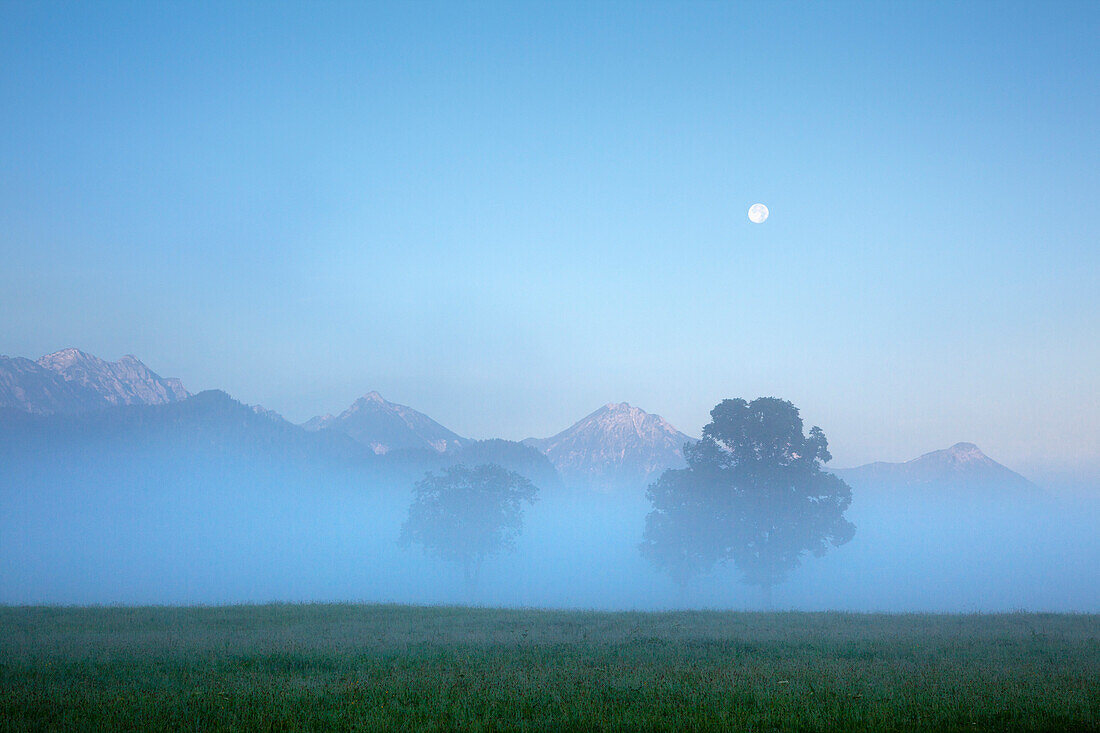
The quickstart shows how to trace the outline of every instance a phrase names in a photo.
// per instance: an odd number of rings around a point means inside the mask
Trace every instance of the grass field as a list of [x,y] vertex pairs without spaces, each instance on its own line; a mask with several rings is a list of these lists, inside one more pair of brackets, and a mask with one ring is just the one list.
[[149,729],[196,730],[395,729],[600,729],[883,730],[1100,729],[1100,615],[873,615],[826,613],[611,613],[349,605],[276,605],[194,608],[0,608],[0,730]]

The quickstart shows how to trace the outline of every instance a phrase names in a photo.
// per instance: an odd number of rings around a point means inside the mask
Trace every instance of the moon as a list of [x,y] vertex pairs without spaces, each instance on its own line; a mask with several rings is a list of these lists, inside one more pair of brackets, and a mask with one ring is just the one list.
[[760,224],[764,223],[769,216],[769,210],[763,203],[755,203],[748,209],[748,217],[753,223]]

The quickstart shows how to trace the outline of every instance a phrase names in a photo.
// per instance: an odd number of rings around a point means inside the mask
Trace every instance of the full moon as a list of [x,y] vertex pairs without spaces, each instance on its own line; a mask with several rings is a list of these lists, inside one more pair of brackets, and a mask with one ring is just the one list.
[[765,222],[769,215],[769,210],[763,203],[756,203],[751,206],[748,211],[748,217],[753,223],[760,224]]

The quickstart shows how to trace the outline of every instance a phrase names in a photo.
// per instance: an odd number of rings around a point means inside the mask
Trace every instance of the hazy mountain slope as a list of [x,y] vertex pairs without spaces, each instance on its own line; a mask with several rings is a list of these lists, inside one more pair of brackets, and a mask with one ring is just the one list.
[[41,357],[36,363],[59,374],[68,381],[89,388],[101,396],[106,403],[112,405],[141,404],[162,404],[186,399],[189,395],[178,379],[160,377],[134,356],[126,355],[115,362],[109,362],[74,348],[70,348]]
[[115,362],[108,362],[74,348],[70,348],[44,356],[32,363],[29,359],[0,357],[0,406],[36,414],[75,413],[116,405],[163,404],[186,399],[189,395],[178,379],[162,378],[133,356],[128,355]]
[[285,423],[289,425],[294,425],[291,423],[279,413],[275,411],[266,409],[262,405],[256,404],[254,405],[249,405],[249,408],[256,414],[278,423]]
[[545,455],[535,448],[522,443],[500,439],[489,439],[480,441],[466,440],[457,449],[443,453],[425,449],[392,451],[383,456],[394,469],[401,465],[422,472],[414,478],[419,479],[425,470],[438,470],[450,465],[463,464],[470,466],[493,463],[515,472],[529,479],[542,491],[555,491],[562,486],[561,476]]
[[329,415],[313,418],[302,425],[306,430],[315,431],[327,429],[346,434],[379,454],[405,449],[428,449],[440,452],[455,450],[467,441],[422,413],[406,406],[386,401],[378,392],[372,391],[354,402],[349,408],[336,417]]
[[522,442],[537,448],[547,456],[566,482],[573,484],[586,483],[602,487],[643,484],[668,468],[678,468],[684,465],[682,447],[693,439],[677,430],[660,416],[647,413],[626,403],[609,403],[558,434],[544,439],[530,438]]
[[542,489],[555,488],[561,481],[559,474],[547,457],[536,448],[517,442],[500,439],[489,439],[478,441],[468,441],[453,453],[455,462],[463,463],[471,466],[490,463],[499,465],[525,476]]
[[[375,449],[338,430],[308,431],[261,407],[242,404],[220,391],[205,391],[182,401],[156,405],[120,405],[73,414],[34,414],[0,406],[0,465],[10,468],[18,466],[24,476],[35,476],[36,483],[60,463],[74,468],[64,481],[94,486],[102,482],[103,476],[132,471],[148,476],[166,460],[170,466],[164,480],[179,481],[186,476],[202,476],[212,461],[222,466],[236,466],[234,475],[242,477],[259,466],[293,465],[305,470],[304,476],[338,467],[342,472],[362,478],[364,488],[380,481],[401,495],[427,471],[458,463],[497,463],[527,477],[544,489],[560,486],[560,477],[545,456],[532,447],[505,440],[461,441],[447,452],[439,452],[421,440],[416,448],[398,448],[380,456]],[[194,479],[199,483],[226,488],[224,480]]]
[[105,403],[100,396],[85,386],[67,381],[62,375],[25,358],[0,356],[0,407],[35,414],[74,413],[102,407]]
[[928,453],[904,463],[877,462],[853,468],[831,470],[858,491],[888,495],[913,494],[941,498],[953,496],[986,498],[1036,495],[1040,490],[1032,482],[985,455],[975,444],[959,443],[949,448]]
[[93,462],[103,455],[118,453],[132,454],[137,461],[158,452],[184,455],[194,451],[209,456],[223,456],[231,460],[252,458],[362,461],[375,458],[371,453],[347,437],[337,433],[312,434],[285,421],[277,421],[242,404],[220,391],[205,391],[184,400],[158,405],[122,405],[78,414],[34,415],[14,410],[0,411],[0,453],[12,460],[32,460],[47,454],[74,453]]

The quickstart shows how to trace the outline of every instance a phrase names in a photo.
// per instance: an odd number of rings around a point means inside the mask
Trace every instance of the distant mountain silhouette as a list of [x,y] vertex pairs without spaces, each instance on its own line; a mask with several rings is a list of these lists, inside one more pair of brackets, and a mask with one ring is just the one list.
[[603,488],[614,488],[624,486],[642,486],[668,468],[684,467],[683,446],[695,440],[682,433],[662,418],[625,403],[609,403],[558,434],[544,439],[528,438],[522,442],[538,449],[546,455],[568,484],[587,483]]
[[90,388],[68,381],[61,375],[25,358],[0,356],[0,407],[16,411],[37,414],[76,413],[99,408],[105,406],[105,401]]
[[[129,354],[112,363],[72,347],[37,359],[0,356],[0,454],[11,458],[60,452],[75,444],[101,446],[107,451],[166,444],[183,453],[195,449],[231,456],[262,455],[323,462],[337,459],[366,465],[407,478],[454,463],[496,463],[524,475],[544,488],[562,483],[608,489],[644,486],[666,469],[684,466],[683,445],[695,441],[659,417],[625,403],[609,403],[553,437],[516,442],[500,440],[477,441],[463,438],[415,409],[387,401],[375,391],[364,395],[338,416],[326,415],[297,426],[261,406],[245,406],[219,391],[190,395],[177,379],[163,378]],[[878,462],[847,469],[832,469],[863,496],[966,497],[1004,498],[1034,496],[1040,491],[1032,482],[986,456],[972,443],[961,443],[903,463]]]
[[505,440],[465,441],[446,453],[430,448],[401,448],[379,455],[374,449],[337,430],[306,430],[265,409],[242,404],[221,391],[204,391],[185,400],[158,405],[122,405],[72,414],[40,415],[0,406],[0,465],[8,469],[8,479],[18,482],[20,492],[56,482],[93,487],[129,482],[125,476],[163,477],[163,481],[203,486],[212,491],[233,491],[235,482],[253,483],[251,476],[277,476],[305,487],[331,485],[333,481],[360,491],[381,488],[399,498],[425,473],[458,463],[472,465],[495,463],[525,476],[542,489],[555,489],[562,481],[548,459],[532,447]]
[[35,362],[22,358],[0,357],[0,407],[38,414],[78,413],[110,406],[143,404],[148,405],[164,404],[186,399],[189,395],[178,379],[162,378],[135,357],[128,354],[115,362],[109,362],[74,348],[69,348],[42,357]]
[[889,495],[908,494],[933,498],[968,497],[983,498],[1035,496],[1040,490],[1029,480],[988,457],[975,444],[962,442],[945,449],[931,452],[903,463],[876,462],[853,468],[831,470],[858,491]]
[[76,414],[37,415],[10,409],[0,410],[0,455],[41,455],[78,449],[79,454],[95,459],[97,455],[118,451],[139,455],[158,451],[179,452],[198,451],[205,455],[290,459],[364,461],[376,458],[372,453],[348,437],[338,433],[313,434],[285,421],[275,419],[233,399],[223,392],[211,389],[184,400],[157,405],[124,405]]
[[405,405],[388,402],[378,392],[372,391],[354,402],[350,407],[338,416],[327,415],[310,419],[301,426],[310,431],[331,430],[345,434],[379,454],[405,449],[427,449],[442,453],[454,450],[469,442],[425,415]]

